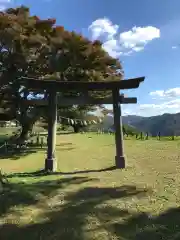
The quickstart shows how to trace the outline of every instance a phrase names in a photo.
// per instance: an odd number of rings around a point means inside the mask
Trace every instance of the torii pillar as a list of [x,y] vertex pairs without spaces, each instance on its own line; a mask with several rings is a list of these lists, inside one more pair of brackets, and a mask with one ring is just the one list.
[[119,100],[119,89],[115,89],[112,91],[113,95],[113,109],[114,119],[115,135],[116,151],[115,162],[116,168],[120,168],[121,169],[125,168],[125,164],[124,147],[123,135],[122,124],[121,107]]
[[57,170],[57,160],[55,155],[56,143],[56,138],[57,120],[57,94],[55,90],[53,89],[52,88],[49,92],[48,101],[48,139],[47,143],[48,147],[47,152],[47,157],[45,161],[45,170],[48,171],[56,172]]

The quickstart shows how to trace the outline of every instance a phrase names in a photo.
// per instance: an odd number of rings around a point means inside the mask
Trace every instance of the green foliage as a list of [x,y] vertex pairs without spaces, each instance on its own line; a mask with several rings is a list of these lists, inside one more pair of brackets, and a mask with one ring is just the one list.
[[123,125],[123,132],[126,134],[133,136],[137,134],[140,134],[140,131],[139,131],[134,127],[124,124]]

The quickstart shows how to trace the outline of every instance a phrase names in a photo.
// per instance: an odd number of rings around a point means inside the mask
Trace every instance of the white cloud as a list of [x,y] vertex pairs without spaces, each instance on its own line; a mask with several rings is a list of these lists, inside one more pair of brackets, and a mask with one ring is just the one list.
[[[124,115],[127,115],[126,112],[130,115],[132,115],[151,116],[160,115],[166,113],[176,113],[180,112],[180,88],[170,88],[172,89],[162,90],[157,90],[152,92],[151,91],[149,95],[154,99],[156,99],[155,103],[143,104],[139,104],[133,105],[133,109],[131,106],[132,105],[126,105],[122,106]],[[157,101],[160,100],[162,101]]]
[[148,116],[146,117],[151,116],[160,115],[166,113],[176,113],[180,112],[180,98],[172,101],[163,102],[162,104],[138,104],[133,106],[133,108],[132,109],[130,105],[128,106],[126,105],[122,106],[123,111],[123,115],[133,115]]
[[119,26],[117,25],[113,25],[111,21],[109,19],[105,18],[101,19],[98,19],[93,22],[92,23],[89,27],[88,29],[90,30],[92,34],[92,38],[93,40],[97,39],[103,35],[107,35],[105,36],[109,39],[112,39],[115,34],[117,33]]
[[0,11],[4,11],[6,8],[6,6],[0,4]]
[[164,111],[168,111],[168,109],[178,109],[180,106],[180,99],[178,99],[174,101],[165,102],[161,104],[143,104],[139,105],[139,109],[142,110],[153,109],[157,110],[155,109],[162,111],[160,110]]
[[179,49],[180,45],[176,45],[172,46],[172,49],[174,50]]
[[0,0],[0,11],[4,11],[7,7],[8,9],[8,4],[9,4],[13,1],[11,0]]
[[[135,115],[144,116],[146,117],[160,115],[166,113],[176,113],[180,112],[180,88],[173,88],[175,89],[170,89],[166,91],[161,90],[159,91],[152,92],[152,95],[157,94],[159,95],[157,96],[164,96],[164,92],[166,93],[165,96],[171,96],[169,97],[165,97],[164,100],[165,101],[159,101],[159,103],[156,99],[155,103],[151,102],[153,103],[135,104],[122,104],[122,115]],[[112,109],[112,105],[108,105],[106,106],[108,109]]]
[[133,53],[134,52],[138,52],[143,50],[146,44],[154,39],[160,38],[160,30],[157,28],[152,26],[140,27],[134,27],[130,30],[126,32],[118,33],[119,26],[117,24],[113,24],[109,19],[105,18],[101,19],[98,19],[91,24],[88,29],[91,33],[92,37],[93,40],[98,39],[102,40],[104,44],[103,43],[103,47],[111,56],[115,57],[119,57],[121,55],[129,55]]
[[173,98],[180,97],[180,88],[176,87],[178,88],[173,88],[166,90],[158,90],[151,92],[150,91],[150,96],[154,97],[155,98]]
[[132,30],[125,32],[121,33],[120,36],[120,44],[126,49],[132,50],[137,52],[143,50],[145,45],[152,40],[160,37],[160,30],[156,28],[151,26],[146,26],[148,27],[133,27]]
[[105,43],[104,41],[103,47],[109,54],[111,56],[115,58],[123,54],[123,53],[121,49],[118,45],[118,41],[116,39],[112,39],[107,41]]

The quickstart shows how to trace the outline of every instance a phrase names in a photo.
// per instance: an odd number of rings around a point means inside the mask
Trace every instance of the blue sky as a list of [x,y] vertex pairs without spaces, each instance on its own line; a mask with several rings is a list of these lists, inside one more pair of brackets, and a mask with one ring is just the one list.
[[146,116],[161,114],[167,112],[172,113],[180,111],[180,86],[179,82],[180,70],[180,16],[179,12],[180,8],[180,0],[110,0],[38,0],[0,0],[0,5],[1,9],[8,7],[18,6],[22,4],[30,7],[32,13],[44,18],[53,17],[57,19],[57,24],[62,25],[68,30],[74,30],[81,33],[91,39],[99,39],[103,41],[104,47],[111,55],[119,58],[122,63],[125,73],[125,78],[144,76],[146,77],[145,82],[141,84],[139,89],[126,91],[125,94],[138,97],[138,105],[133,105],[123,106],[123,114],[134,114]]

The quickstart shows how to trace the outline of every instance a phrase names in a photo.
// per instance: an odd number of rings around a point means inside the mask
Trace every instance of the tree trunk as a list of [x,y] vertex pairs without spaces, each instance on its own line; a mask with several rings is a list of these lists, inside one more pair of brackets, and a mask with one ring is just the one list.
[[79,125],[72,125],[73,129],[74,129],[74,133],[79,133],[81,129],[81,126]]
[[32,134],[33,127],[35,123],[37,120],[37,116],[33,118],[24,118],[23,122],[21,122],[21,124],[22,130],[20,135],[18,139],[19,140],[22,142],[23,142],[28,139],[29,139],[31,132]]
[[29,137],[29,136],[32,132],[33,127],[34,123],[34,121],[31,121],[31,122],[27,124],[27,123],[22,125],[22,131],[19,137],[20,140],[23,141],[27,140]]
[[20,135],[18,139],[19,140],[22,142],[23,142],[28,139],[29,139],[31,132],[32,134],[33,127],[35,123],[40,117],[41,110],[39,109],[35,109],[33,113],[33,110],[31,113],[31,117],[29,116],[28,115],[27,109],[23,109],[22,107],[22,111],[19,119],[20,124],[22,128],[21,134]]

